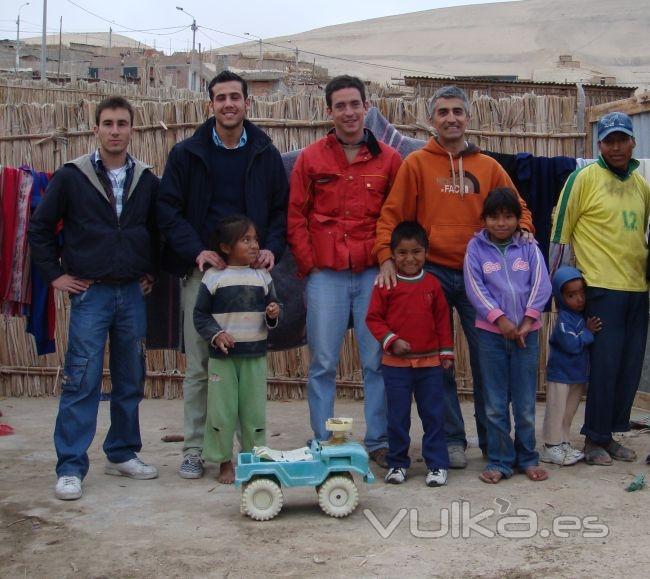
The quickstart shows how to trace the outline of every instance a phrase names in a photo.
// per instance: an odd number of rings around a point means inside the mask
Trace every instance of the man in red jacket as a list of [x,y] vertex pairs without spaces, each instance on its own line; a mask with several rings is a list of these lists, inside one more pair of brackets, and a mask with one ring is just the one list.
[[299,276],[306,277],[307,337],[311,358],[307,387],[311,424],[316,439],[325,440],[330,437],[324,422],[334,415],[335,379],[341,343],[352,317],[363,370],[366,429],[365,443],[371,457],[382,467],[386,467],[387,429],[384,385],[380,371],[381,347],[366,327],[365,318],[377,270],[377,262],[372,253],[375,237],[376,224],[381,208],[396,175],[401,159],[396,151],[380,142],[363,125],[368,106],[363,82],[356,77],[340,76],[331,80],[326,87],[327,110],[335,127],[326,136],[305,149],[297,160],[291,176],[288,216],[288,241],[296,260]]

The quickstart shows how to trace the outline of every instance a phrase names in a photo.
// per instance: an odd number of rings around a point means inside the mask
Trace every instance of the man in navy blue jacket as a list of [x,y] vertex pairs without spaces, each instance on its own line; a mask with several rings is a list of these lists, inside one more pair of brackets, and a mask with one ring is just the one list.
[[[124,98],[115,96],[104,100],[97,106],[94,131],[99,145],[96,151],[67,163],[55,173],[30,222],[29,239],[33,258],[42,275],[54,288],[68,293],[70,298],[69,334],[54,441],[58,457],[55,496],[65,501],[82,497],[81,482],[87,473],[89,465],[87,450],[94,437],[101,391],[105,344],[110,336],[110,366],[112,389],[110,408],[111,425],[103,445],[107,460],[104,473],[148,480],[159,476],[156,468],[142,462],[136,454],[141,448],[138,407],[143,394],[145,363],[146,310],[144,296],[150,291],[157,261],[157,238],[154,213],[158,179],[145,164],[127,154],[133,127],[133,108]],[[59,260],[57,226],[63,220],[64,245]]]
[[161,267],[183,278],[182,298],[184,343],[187,363],[183,386],[184,402],[184,457],[178,474],[184,478],[200,478],[203,473],[202,451],[206,412],[208,345],[197,333],[193,324],[193,310],[204,270],[211,266],[221,269],[226,265],[217,253],[208,248],[209,239],[219,219],[237,213],[247,215],[255,224],[261,249],[259,257],[254,266],[271,270],[284,251],[286,242],[286,211],[288,196],[288,183],[280,154],[267,135],[245,118],[249,102],[246,81],[231,71],[223,71],[210,82],[208,89],[213,116],[197,129],[193,136],[175,145],[169,155],[161,183],[157,204],[158,225],[166,240]]

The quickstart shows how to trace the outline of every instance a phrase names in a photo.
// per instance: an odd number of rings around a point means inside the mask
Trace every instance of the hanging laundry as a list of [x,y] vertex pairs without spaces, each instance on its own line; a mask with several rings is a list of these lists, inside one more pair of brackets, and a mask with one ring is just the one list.
[[11,315],[25,315],[31,300],[29,284],[30,262],[27,258],[28,254],[27,231],[30,213],[30,196],[33,180],[31,173],[20,169],[5,167],[2,172],[2,239],[0,243],[0,312]]
[[[27,327],[27,332],[33,335],[38,356],[56,352],[55,336],[56,324],[56,310],[54,298],[54,288],[44,280],[39,270],[31,261],[31,308],[28,314]],[[33,180],[31,195],[31,215],[40,202],[47,186],[51,174],[30,170]],[[61,231],[62,223],[57,226],[57,232]]]

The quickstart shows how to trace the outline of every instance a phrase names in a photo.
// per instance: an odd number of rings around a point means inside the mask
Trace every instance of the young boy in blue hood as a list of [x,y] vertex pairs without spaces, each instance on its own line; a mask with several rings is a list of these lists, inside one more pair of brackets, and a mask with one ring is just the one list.
[[593,334],[599,331],[603,325],[598,317],[585,318],[585,282],[580,271],[573,267],[564,266],[558,269],[552,280],[553,293],[559,312],[555,327],[550,340],[550,351],[547,368],[546,410],[543,427],[544,445],[539,459],[544,462],[557,464],[562,466],[574,464],[584,458],[584,454],[570,445],[570,428],[589,378],[589,354],[588,347],[594,340]]

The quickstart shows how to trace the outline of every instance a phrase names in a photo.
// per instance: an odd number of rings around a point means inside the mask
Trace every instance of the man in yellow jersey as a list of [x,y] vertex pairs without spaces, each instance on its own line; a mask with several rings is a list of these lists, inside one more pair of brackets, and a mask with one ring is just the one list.
[[615,111],[601,118],[597,126],[600,156],[597,162],[575,171],[568,179],[558,201],[551,240],[551,271],[568,258],[567,244],[571,244],[578,268],[583,274],[587,284],[586,315],[602,319],[602,331],[595,334],[591,352],[591,366],[584,425],[581,431],[585,436],[585,459],[588,464],[609,465],[614,460],[636,461],[636,453],[613,440],[612,432],[628,431],[630,414],[642,371],[648,326],[648,285],[646,279],[648,251],[646,232],[650,210],[650,185],[636,170],[640,162],[632,158],[635,142],[631,117]]

